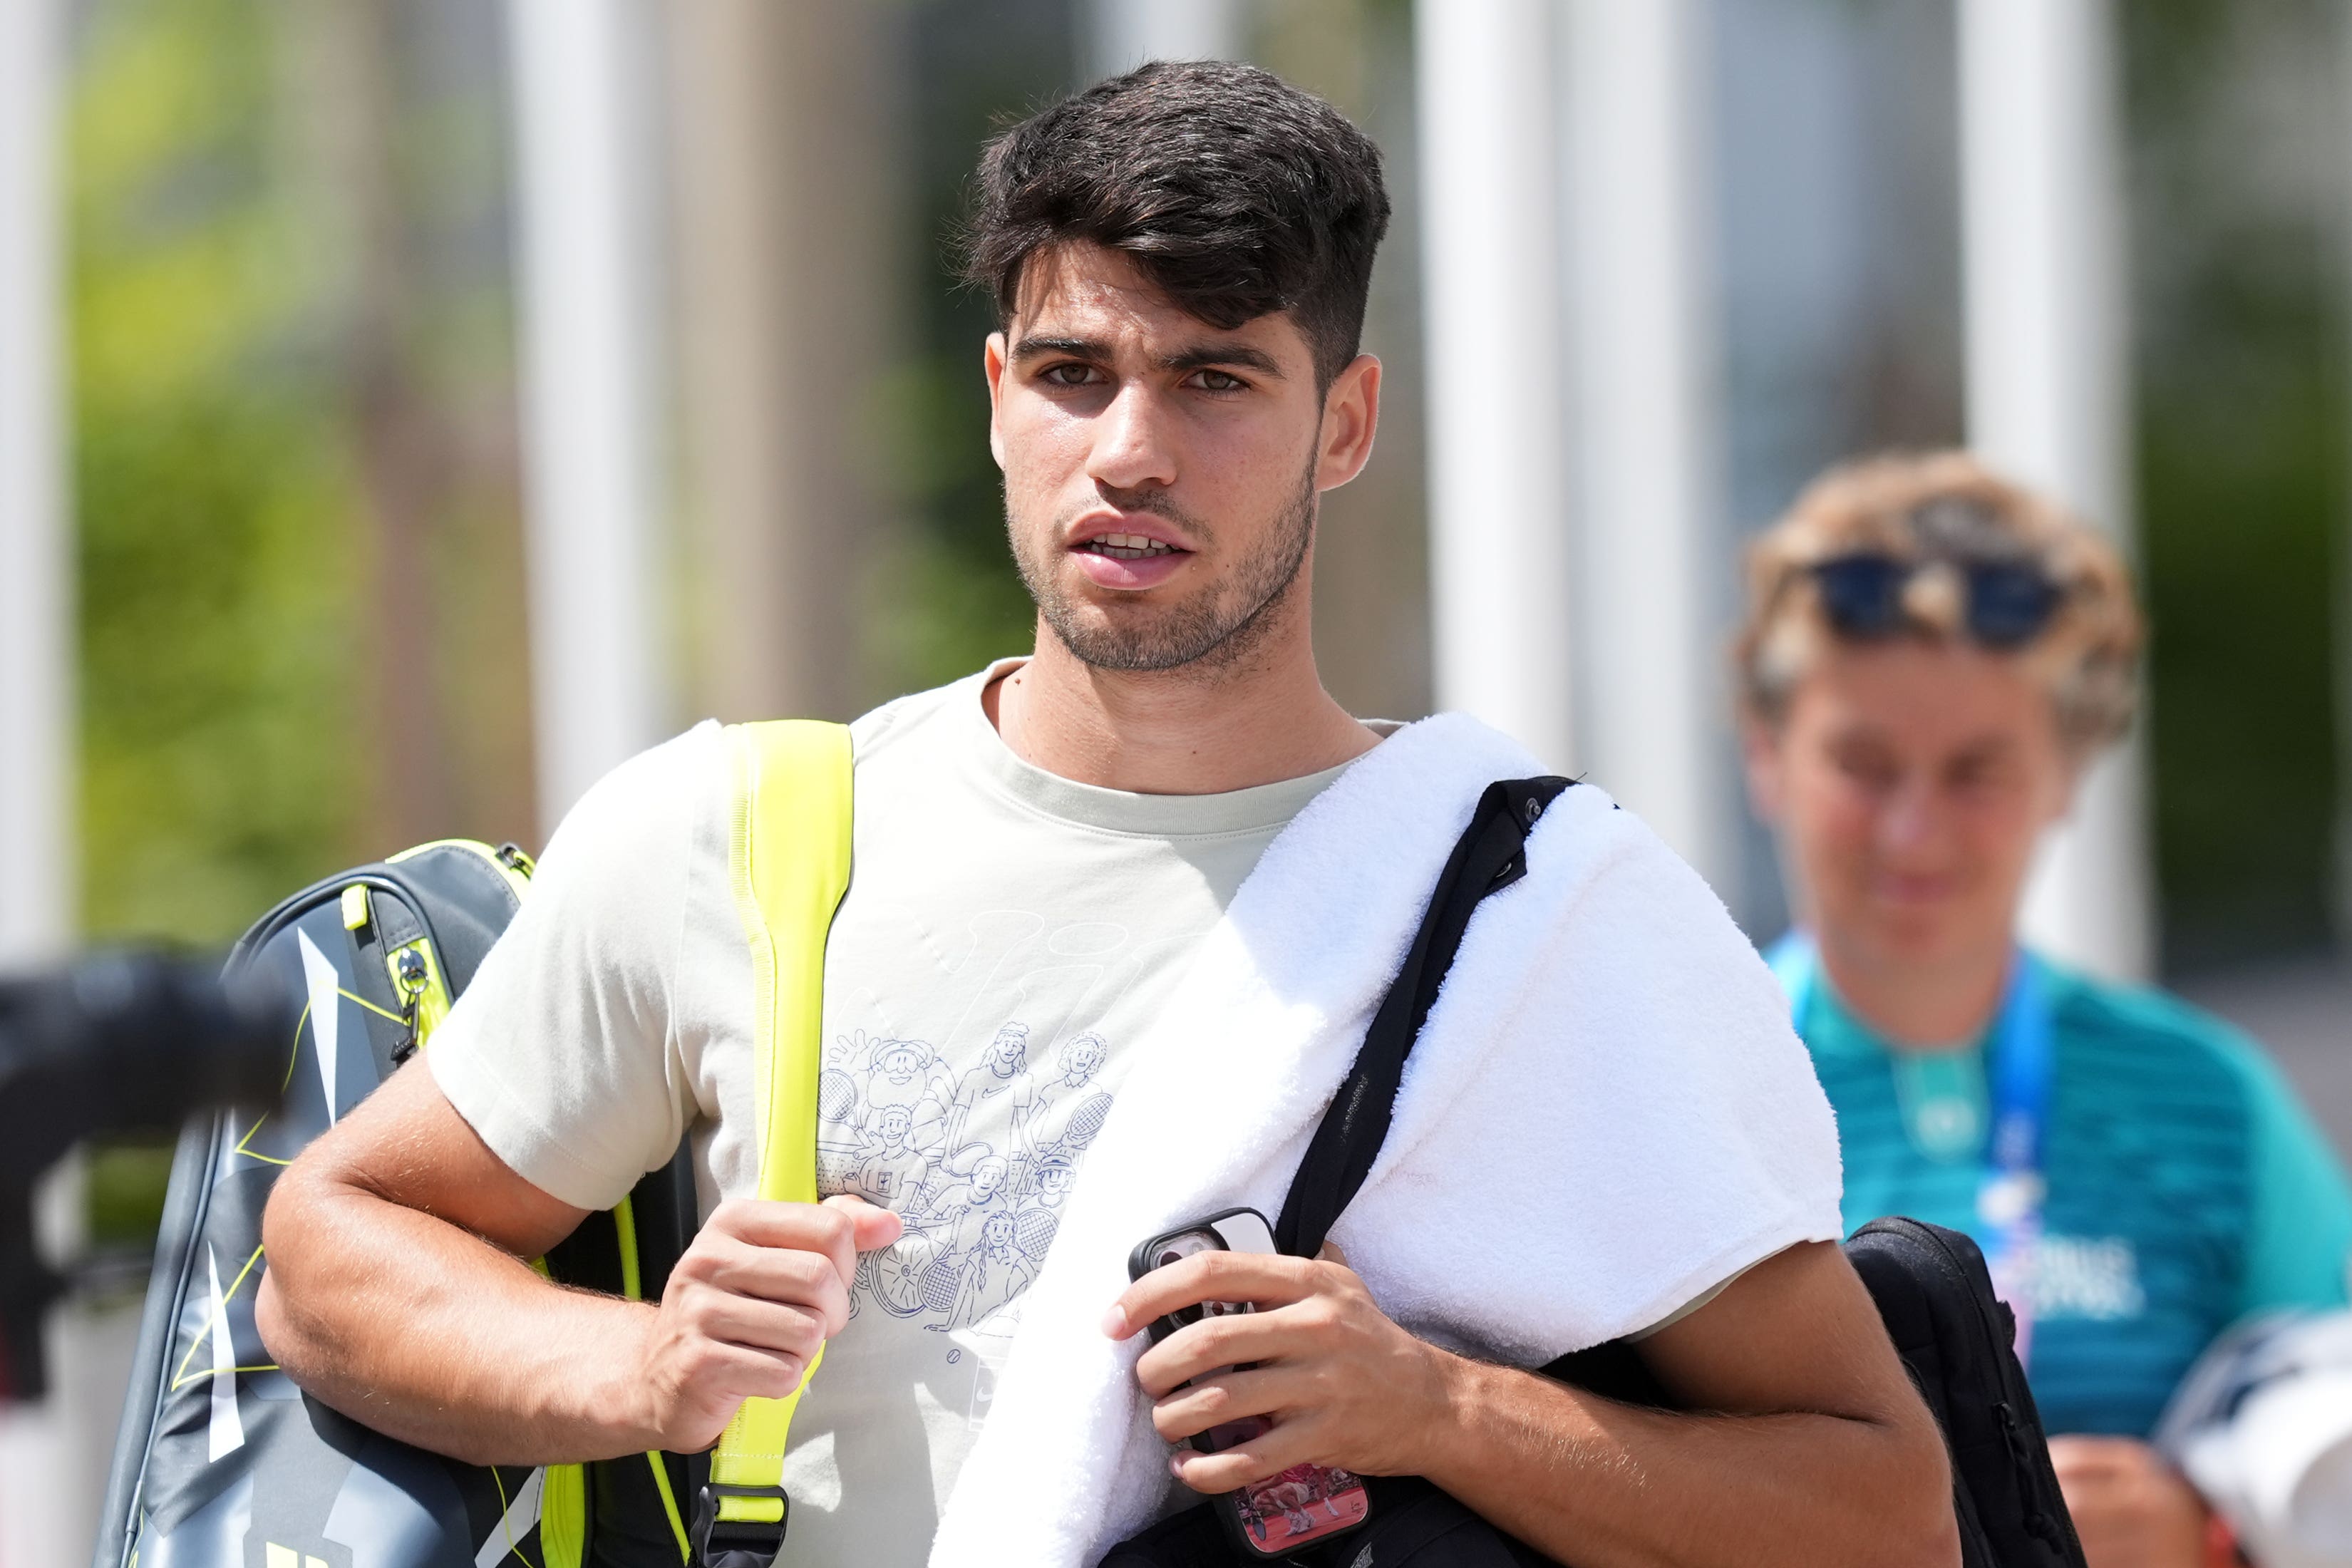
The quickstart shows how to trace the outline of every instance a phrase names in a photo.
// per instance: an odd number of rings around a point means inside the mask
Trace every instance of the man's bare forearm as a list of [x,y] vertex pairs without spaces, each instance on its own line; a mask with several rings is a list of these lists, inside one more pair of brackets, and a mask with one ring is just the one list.
[[263,1338],[288,1373],[311,1394],[376,1430],[478,1464],[540,1464],[605,1458],[655,1447],[641,1391],[627,1385],[655,1314],[651,1307],[557,1287],[513,1256],[444,1221],[298,1165],[270,1206],[264,1234],[270,1263],[257,1307]]
[[1428,1478],[1494,1523],[1575,1568],[1816,1568],[1825,1562],[1950,1568],[1959,1561],[1943,1451],[1936,1438],[1892,1422],[1825,1415],[1717,1415],[1655,1411],[1617,1404],[1524,1372],[1450,1358],[1451,1415],[1429,1446]]

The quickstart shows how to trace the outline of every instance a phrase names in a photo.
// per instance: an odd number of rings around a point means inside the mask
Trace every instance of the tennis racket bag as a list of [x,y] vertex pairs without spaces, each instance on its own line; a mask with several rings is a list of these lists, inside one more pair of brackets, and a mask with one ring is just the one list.
[[[270,910],[235,946],[228,968],[278,976],[308,1001],[288,1048],[282,1102],[269,1112],[222,1111],[192,1121],[178,1143],[94,1561],[95,1568],[542,1568],[678,1563],[685,1533],[676,1504],[688,1484],[681,1459],[651,1455],[592,1466],[482,1468],[441,1458],[376,1434],[306,1396],[270,1363],[252,1315],[262,1271],[261,1217],[277,1173],[426,1042],[519,908],[531,868],[521,850],[450,839],[315,883]],[[589,1221],[544,1261],[557,1279],[617,1294],[657,1296],[667,1269],[696,1228],[691,1173],[678,1163],[647,1177],[620,1207]]]

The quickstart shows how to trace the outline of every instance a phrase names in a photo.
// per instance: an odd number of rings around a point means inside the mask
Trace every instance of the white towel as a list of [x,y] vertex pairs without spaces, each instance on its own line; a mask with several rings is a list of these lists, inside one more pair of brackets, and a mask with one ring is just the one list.
[[[1596,788],[1569,789],[1530,836],[1528,877],[1483,903],[1406,1069],[1387,1144],[1333,1235],[1385,1312],[1431,1342],[1527,1366],[1649,1326],[1722,1279],[1795,1242],[1838,1237],[1840,1172],[1832,1119],[1772,977],[1701,879]],[[1116,1344],[1099,1331],[1133,1246],[1147,1236],[1238,1204],[1276,1215],[1308,1140],[1405,952],[1444,863],[1487,783],[1543,771],[1515,743],[1466,716],[1444,715],[1402,728],[1347,772],[1277,838],[1200,948],[1176,1002],[1143,1042],[1023,1313],[987,1421],[959,1478],[931,1552],[934,1567],[1085,1568],[1152,1518],[1167,1489],[1167,1454],[1131,1373],[1145,1337]]]

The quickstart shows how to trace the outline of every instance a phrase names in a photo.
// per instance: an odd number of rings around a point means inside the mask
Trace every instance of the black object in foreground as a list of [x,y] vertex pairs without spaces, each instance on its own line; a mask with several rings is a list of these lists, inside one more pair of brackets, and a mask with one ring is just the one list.
[[199,1107],[234,1103],[262,1105],[274,1100],[297,1015],[287,994],[268,984],[224,985],[214,964],[149,952],[123,952],[92,955],[56,972],[0,983],[0,1402],[38,1400],[47,1389],[40,1326],[45,1310],[64,1291],[64,1281],[37,1255],[31,1211],[32,1190],[41,1175],[75,1143],[94,1135],[137,1131],[169,1131]]
[[1961,1233],[1906,1218],[1876,1219],[1862,1226],[1845,1245],[1847,1256],[1874,1298],[1895,1348],[1944,1432],[1952,1460],[1955,1499],[1966,1568],[2084,1568],[2084,1560],[2053,1468],[2041,1419],[2014,1350],[2014,1321],[2009,1307],[1998,1300],[1979,1247]]

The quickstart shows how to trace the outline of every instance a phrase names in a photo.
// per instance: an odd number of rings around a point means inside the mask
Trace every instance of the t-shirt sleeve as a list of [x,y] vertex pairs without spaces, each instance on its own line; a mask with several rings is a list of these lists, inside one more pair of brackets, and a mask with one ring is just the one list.
[[2239,1310],[2243,1312],[2283,1308],[2335,1309],[2347,1304],[2347,1268],[2352,1268],[2352,1185],[2333,1149],[2276,1065],[2251,1041],[2232,1038],[2231,1054],[2248,1097],[2253,1201]]
[[[1776,981],[1707,886],[1638,821],[1595,789],[1575,788],[1559,798],[1529,844],[1528,877],[1485,901],[1407,1068],[1382,1165],[1334,1234],[1368,1279],[1428,1332],[1525,1365],[1658,1326],[1751,1267],[1795,1244],[1840,1238],[1841,1173],[1834,1121]],[[1480,1224],[1447,1223],[1437,1215],[1480,1215]]]
[[678,1061],[676,979],[698,813],[721,742],[717,726],[706,724],[625,763],[589,790],[552,836],[520,910],[426,1048],[426,1059],[443,1094],[497,1155],[525,1179],[563,1202],[589,1210],[613,1206],[646,1172],[667,1161],[695,1113],[689,1078]]

